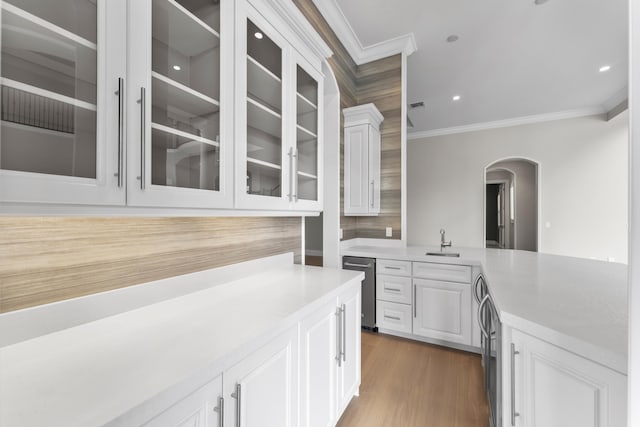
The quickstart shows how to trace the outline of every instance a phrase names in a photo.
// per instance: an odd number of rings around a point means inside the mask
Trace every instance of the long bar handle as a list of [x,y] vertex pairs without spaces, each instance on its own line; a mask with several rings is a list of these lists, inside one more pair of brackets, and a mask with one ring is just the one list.
[[346,262],[345,261],[344,266],[362,268],[369,268],[373,265],[371,264],[359,264]]
[[342,340],[341,351],[342,359],[345,363],[346,361],[346,305],[342,304],[341,308],[342,334]]
[[489,299],[489,294],[486,294],[480,303],[478,307],[478,311],[477,314],[479,326],[483,335],[485,339],[489,339],[489,335],[484,324],[482,316],[482,311],[484,306],[487,302]]
[[393,320],[400,321],[401,319],[400,317],[394,316],[390,316],[385,314],[384,317],[384,318]]
[[371,206],[373,209],[374,205],[374,202],[375,192],[374,188],[375,182],[373,179],[370,184],[371,192]]
[[516,411],[515,404],[515,361],[516,355],[521,354],[515,348],[515,344],[511,342],[511,364],[510,369],[511,379],[510,377],[511,385],[511,425],[515,427],[516,423],[516,417],[519,417],[521,415]]
[[400,292],[403,290],[396,288],[394,288],[384,287],[385,292],[386,291],[396,292]]
[[293,180],[295,191],[293,195],[293,199],[295,203],[296,202],[298,201],[298,173],[299,163],[298,150],[296,147],[293,154],[295,166],[293,170]]
[[293,190],[294,186],[294,179],[295,181],[294,172],[293,160],[294,156],[294,148],[290,147],[288,152],[289,160],[290,181],[288,199],[289,197],[289,202],[293,202],[294,192]]
[[481,294],[478,293],[478,286],[479,284],[484,282],[484,278],[483,278],[482,274],[478,274],[474,284],[474,297],[477,303],[480,304],[481,300]]
[[414,286],[413,299],[413,313],[415,319],[417,316],[417,286],[414,282],[413,288]]
[[224,397],[219,397],[218,400],[218,406],[214,407],[214,411],[218,413],[218,417],[219,421],[218,425],[219,427],[223,427],[224,417]]
[[232,397],[236,399],[236,427],[240,427],[241,425],[241,384],[237,383],[236,383],[235,390],[235,392],[231,394],[231,398]]
[[341,367],[342,362],[341,355],[341,347],[342,343],[341,334],[342,329],[341,326],[341,311],[339,307],[336,307],[336,313],[335,311],[336,321],[336,354],[335,359],[338,363],[338,367]]
[[384,266],[384,269],[399,270],[403,269],[401,267],[391,266]]
[[140,95],[141,95],[140,99],[137,101],[140,105],[140,127],[141,125],[140,131],[141,149],[140,154],[141,158],[140,165],[141,174],[139,178],[141,182],[141,189],[144,190],[146,186],[146,89],[143,87],[141,87]]
[[118,80],[118,89],[115,93],[118,97],[118,166],[117,171],[118,183],[118,187],[122,188],[124,181],[123,182],[124,174],[124,131],[125,133],[124,118],[125,101],[124,92],[124,79],[120,77]]

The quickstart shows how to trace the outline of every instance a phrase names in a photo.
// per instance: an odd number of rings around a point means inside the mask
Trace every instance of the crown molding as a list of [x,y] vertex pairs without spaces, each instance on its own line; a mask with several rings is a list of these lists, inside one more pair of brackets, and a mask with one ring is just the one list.
[[344,124],[345,127],[366,124],[370,124],[379,127],[384,118],[377,108],[373,103],[369,103],[361,105],[347,108],[343,108]]
[[432,137],[493,129],[546,122],[567,119],[604,114],[606,111],[601,105],[595,107],[544,114],[519,117],[502,120],[480,123],[476,123],[467,125],[416,132],[408,133],[407,140],[414,140]]
[[350,55],[356,64],[360,65],[397,54],[404,53],[408,56],[417,51],[417,45],[413,33],[400,36],[365,47],[362,44],[339,6],[335,0],[313,0],[313,2],[338,38],[343,44]]

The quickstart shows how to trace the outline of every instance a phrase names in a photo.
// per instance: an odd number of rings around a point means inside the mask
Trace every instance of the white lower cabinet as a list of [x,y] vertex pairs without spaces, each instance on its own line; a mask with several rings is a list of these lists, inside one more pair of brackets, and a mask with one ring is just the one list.
[[222,393],[222,375],[217,377],[170,407],[147,422],[142,425],[147,427],[222,427],[221,399]]
[[361,292],[360,287],[354,288],[340,296],[338,301],[341,314],[341,321],[342,323],[341,332],[340,360],[338,364],[337,381],[337,399],[338,419],[342,414],[354,395],[359,395],[359,388],[361,380]]
[[333,425],[336,418],[337,394],[337,380],[338,358],[340,357],[339,344],[341,322],[340,321],[340,311],[337,301],[332,301],[301,322],[300,345],[301,376],[300,401],[300,425],[306,427],[325,427]]
[[[503,425],[519,427],[626,427],[626,395],[627,379],[624,375],[556,346],[517,330],[512,330],[509,344],[503,352],[507,368],[503,371],[509,374],[503,383],[506,389],[503,393]],[[512,405],[511,396],[515,398]]]
[[391,302],[378,300],[376,310],[376,321],[379,328],[385,331],[390,330],[404,333],[411,334],[412,330],[412,305]]
[[415,300],[413,327],[413,334],[415,335],[467,345],[471,345],[471,291],[469,283],[460,283],[418,279],[413,279]]
[[284,333],[227,370],[223,371],[224,385],[224,426],[257,427],[273,426],[284,427],[297,426],[298,406],[298,398],[297,387],[298,357],[297,326]]

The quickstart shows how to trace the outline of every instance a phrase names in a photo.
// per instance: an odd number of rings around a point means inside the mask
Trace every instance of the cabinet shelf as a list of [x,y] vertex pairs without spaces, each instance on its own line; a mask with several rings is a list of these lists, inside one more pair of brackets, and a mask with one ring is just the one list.
[[281,170],[282,168],[281,166],[276,164],[249,157],[247,157],[247,162],[253,164],[276,170]]
[[176,129],[160,124],[151,122],[151,127],[156,130],[183,138],[218,147],[220,146],[220,142],[198,136],[193,134]]
[[282,123],[280,114],[279,114],[264,106],[258,102],[248,97],[247,102],[247,117],[248,125],[252,127],[260,130],[268,134],[277,138],[281,138],[282,132]]
[[297,133],[297,140],[299,143],[304,142],[313,141],[317,139],[317,135],[314,133],[303,127],[299,125],[296,125]]
[[174,0],[154,0],[152,17],[154,30],[154,37],[166,45],[189,57],[196,56],[218,46],[212,44],[211,35],[215,36],[218,40],[219,45],[219,33]]
[[[19,34],[32,36],[30,27],[35,26],[55,34],[75,43],[95,51],[98,49],[96,44],[78,35],[17,7],[3,1],[2,6],[3,15],[2,20],[3,31],[10,30]],[[22,21],[27,21],[30,25],[25,25]],[[45,42],[41,38],[40,43]]]
[[307,173],[300,171],[297,172],[297,173],[299,177],[315,180],[317,179],[317,176],[312,174]]
[[269,107],[280,112],[282,103],[282,90],[281,79],[276,76],[254,59],[248,55],[247,66],[248,95],[262,103],[271,106]]
[[81,100],[56,93],[51,91],[3,77],[0,80],[1,85],[13,88],[19,90],[69,104],[88,110],[95,112],[97,110],[96,105]]
[[307,114],[313,112],[317,111],[317,105],[312,102],[304,96],[297,92],[297,115]]
[[152,72],[152,76],[153,80],[152,85],[152,99],[154,105],[163,106],[170,105],[182,111],[187,112],[192,116],[202,116],[218,112],[219,110],[219,101],[194,90],[163,75],[156,72]]

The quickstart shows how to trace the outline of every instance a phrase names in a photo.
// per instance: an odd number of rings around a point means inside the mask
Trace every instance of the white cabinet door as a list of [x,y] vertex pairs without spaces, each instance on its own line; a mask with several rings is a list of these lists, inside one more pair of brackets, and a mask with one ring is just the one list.
[[369,161],[369,130],[370,126],[365,124],[356,126],[345,127],[344,134],[344,213],[349,215],[364,214],[369,213],[369,205],[370,191],[368,175]]
[[[516,330],[512,330],[512,339],[513,347],[506,350],[517,352],[510,359],[516,361],[511,372],[513,376],[510,386],[514,389],[503,393],[505,405],[503,423],[510,427],[512,415],[519,414],[513,418],[517,427],[564,427],[568,426],[585,427],[626,427],[626,376],[553,345]],[[510,396],[515,393],[515,407],[511,407]]]
[[291,132],[295,126],[289,113],[291,109],[291,85],[290,49],[286,40],[258,11],[245,1],[239,0],[236,4],[236,73],[236,208],[287,210],[292,200],[290,186],[295,157],[291,143]]
[[267,426],[292,427],[298,425],[298,380],[297,376],[298,368],[298,355],[297,326],[276,338],[269,343],[223,373],[224,383],[225,425],[245,427],[262,427]]
[[353,396],[358,394],[361,380],[361,291],[360,287],[355,287],[339,297],[339,307],[341,311],[341,352],[340,356],[341,360],[338,370],[338,417],[343,413]]
[[124,122],[119,110],[124,94],[120,89],[126,72],[125,47],[126,0],[61,0],[57,2],[16,0],[2,3],[2,108],[0,146],[0,202],[66,203],[71,204],[119,205],[125,204],[124,171]]
[[413,279],[415,299],[413,327],[413,334],[421,336],[448,341],[467,345],[471,345],[471,292],[469,284],[418,279]]
[[292,104],[295,109],[295,133],[292,137],[295,142],[294,151],[295,156],[291,185],[293,206],[295,210],[316,211],[322,210],[323,180],[323,105],[323,76],[304,59],[301,55],[294,51],[294,69],[291,74],[295,76],[295,100]]
[[228,208],[233,206],[233,105],[233,0],[207,0],[196,3],[184,0],[138,0],[129,3],[129,46],[128,123],[128,204],[138,206],[154,206],[200,208]]
[[381,193],[381,136],[379,130],[373,126],[369,126],[369,157],[368,155],[369,168],[368,176],[369,196],[368,211],[369,215],[377,215],[380,213]]
[[337,328],[342,326],[338,321],[340,314],[335,299],[301,322],[300,345],[300,377],[300,425],[306,427],[325,427],[334,425],[336,418],[337,364],[339,356],[339,332]]
[[153,418],[149,421],[143,424],[146,427],[222,427],[222,413],[220,408],[222,392],[222,376],[218,376],[213,380],[176,403],[163,412]]

